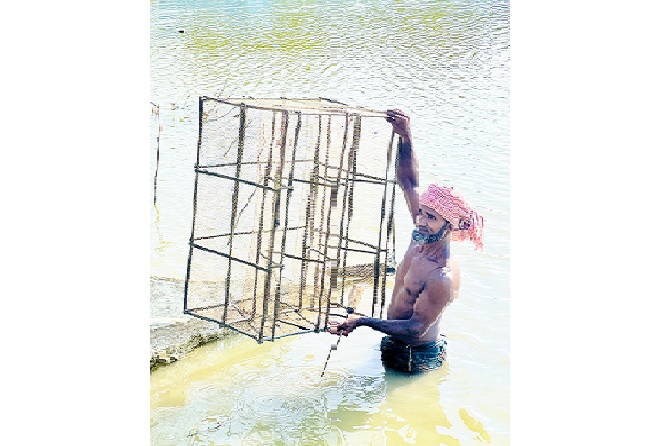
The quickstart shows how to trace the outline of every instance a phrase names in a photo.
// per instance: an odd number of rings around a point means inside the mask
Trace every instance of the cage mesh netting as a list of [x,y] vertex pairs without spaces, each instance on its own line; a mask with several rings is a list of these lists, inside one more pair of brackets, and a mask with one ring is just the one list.
[[199,105],[199,137],[195,174],[193,222],[186,276],[184,303],[185,313],[226,326],[255,338],[259,342],[289,335],[326,329],[329,317],[350,312],[382,318],[386,295],[386,276],[394,267],[395,241],[393,219],[397,151],[393,133],[382,112],[347,105],[325,99],[221,99],[201,97]]

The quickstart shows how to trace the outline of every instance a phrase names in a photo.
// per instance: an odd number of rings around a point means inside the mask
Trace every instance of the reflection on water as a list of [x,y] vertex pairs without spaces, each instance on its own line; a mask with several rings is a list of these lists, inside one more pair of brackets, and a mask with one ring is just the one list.
[[[367,329],[357,330],[334,351],[322,380],[320,375],[334,337],[326,334],[307,334],[260,345],[240,335],[197,349],[184,359],[151,373],[151,437],[153,445],[386,445],[405,444],[430,445],[509,444],[509,1],[478,0],[383,0],[372,2],[349,0],[153,0],[151,4],[151,102],[160,106],[160,131],[155,115],[151,125],[150,155],[152,162],[147,183],[153,193],[157,141],[161,142],[156,207],[152,206],[151,275],[184,280],[191,225],[195,158],[198,130],[198,96],[327,97],[349,104],[379,109],[398,106],[411,114],[415,146],[420,154],[421,185],[437,182],[458,187],[481,212],[486,220],[484,253],[475,253],[470,246],[455,244],[451,249],[461,260],[463,280],[460,296],[445,312],[442,328],[448,339],[448,365],[435,372],[412,378],[385,372],[379,360],[379,334]],[[407,245],[412,224],[399,199],[396,216],[398,259]]]

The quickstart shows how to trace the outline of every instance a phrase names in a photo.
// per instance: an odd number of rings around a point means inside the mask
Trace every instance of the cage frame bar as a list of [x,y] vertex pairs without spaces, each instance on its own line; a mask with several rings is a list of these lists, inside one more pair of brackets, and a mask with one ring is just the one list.
[[[187,260],[187,267],[185,280],[183,304],[184,309],[184,313],[186,313],[188,308],[188,291],[190,279],[191,268],[193,249],[193,247],[197,210],[198,173],[197,172],[194,179],[193,210],[192,225],[189,240],[189,252]],[[197,148],[196,151],[196,162],[195,166],[197,167],[199,163],[202,144],[202,119],[199,119]],[[199,116],[202,118],[204,97],[199,97]]]
[[[236,177],[239,177],[241,172],[241,165],[239,164],[243,158],[244,148],[244,142],[246,131],[246,107],[240,107],[239,119],[238,148],[237,157],[238,163],[236,167]],[[225,304],[221,322],[226,323],[228,306],[229,306],[230,294],[230,280],[232,271],[232,259],[233,241],[234,237],[230,235],[228,242],[229,251],[228,258],[228,268],[226,276],[225,299]],[[233,187],[232,205],[231,210],[230,222],[231,232],[234,232],[235,226],[235,218],[237,213],[239,194],[239,184],[235,183]]]

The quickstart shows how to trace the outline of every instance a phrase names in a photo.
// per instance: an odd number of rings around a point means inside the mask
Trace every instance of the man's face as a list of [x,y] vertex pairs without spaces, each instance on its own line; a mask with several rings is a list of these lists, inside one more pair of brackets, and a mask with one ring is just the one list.
[[424,205],[419,205],[418,215],[416,217],[416,228],[420,233],[427,234],[437,234],[447,221],[431,208]]

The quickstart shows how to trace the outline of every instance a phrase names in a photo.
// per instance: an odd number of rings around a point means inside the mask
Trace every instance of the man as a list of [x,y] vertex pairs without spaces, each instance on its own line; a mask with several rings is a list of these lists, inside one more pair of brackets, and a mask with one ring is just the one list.
[[412,145],[409,116],[397,109],[387,111],[387,120],[402,140],[398,157],[397,179],[415,223],[411,244],[396,271],[395,285],[387,312],[387,319],[363,317],[349,319],[330,328],[330,333],[348,336],[358,326],[366,326],[386,334],[381,343],[382,360],[387,367],[411,373],[440,367],[446,358],[446,342],[440,334],[441,314],[457,295],[460,284],[460,270],[457,262],[452,259],[450,248],[450,240],[472,241],[477,249],[482,249],[483,218],[472,209],[454,189],[431,184],[420,196],[418,190],[419,183],[418,164]]

